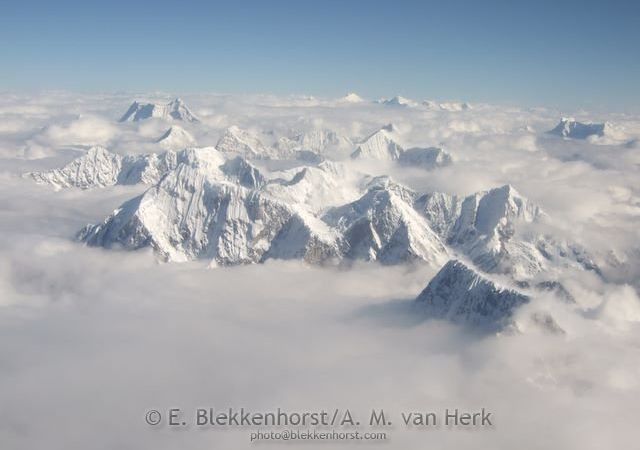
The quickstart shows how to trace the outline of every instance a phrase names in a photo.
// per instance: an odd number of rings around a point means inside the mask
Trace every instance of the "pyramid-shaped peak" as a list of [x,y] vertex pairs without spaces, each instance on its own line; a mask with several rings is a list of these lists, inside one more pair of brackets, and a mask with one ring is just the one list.
[[190,133],[180,126],[173,125],[159,138],[155,142],[160,144],[164,148],[168,150],[175,150],[185,148],[196,144],[196,140]]
[[448,320],[457,323],[492,331],[498,330],[510,323],[517,308],[530,301],[529,297],[514,290],[504,288],[479,273],[459,260],[454,259],[447,262],[416,299],[416,303],[422,308],[429,317]]
[[397,160],[404,149],[394,140],[393,135],[397,128],[392,124],[388,124],[379,129],[367,137],[356,149],[351,155],[351,159],[368,159],[391,160]]

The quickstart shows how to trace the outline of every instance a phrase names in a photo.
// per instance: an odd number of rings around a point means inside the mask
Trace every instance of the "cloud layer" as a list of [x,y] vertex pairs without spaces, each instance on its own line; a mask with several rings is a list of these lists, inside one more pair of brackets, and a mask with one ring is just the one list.
[[[544,135],[565,112],[479,105],[468,111],[449,112],[365,104],[344,105],[330,100],[300,98],[197,96],[184,98],[203,121],[201,128],[185,126],[202,145],[214,145],[225,126],[238,125],[259,135],[265,141],[298,129],[329,128],[357,140],[388,122],[396,123],[406,146],[444,145],[454,156],[456,164],[431,172],[363,162],[357,167],[372,173],[386,173],[420,191],[434,190],[464,194],[510,182],[553,217],[553,233],[570,236],[617,264],[605,281],[591,274],[567,272],[563,281],[578,303],[571,307],[543,297],[540,301],[567,333],[550,336],[532,327],[522,334],[482,337],[448,324],[420,320],[410,303],[435,273],[424,267],[357,265],[349,270],[310,267],[300,263],[271,262],[263,265],[210,270],[200,263],[159,264],[150,252],[113,252],[83,247],[72,238],[84,224],[98,222],[126,199],[144,190],[145,186],[117,186],[89,191],[67,190],[56,192],[21,177],[22,172],[60,166],[92,143],[101,143],[120,154],[159,151],[152,142],[168,128],[164,122],[115,123],[133,98],[129,95],[87,96],[59,93],[31,97],[9,96],[0,103],[0,199],[0,403],[0,441],[11,449],[152,448],[249,448],[248,431],[153,429],[144,423],[144,412],[151,408],[216,406],[225,407],[312,409],[348,407],[360,414],[381,406],[398,416],[401,411],[485,407],[495,412],[495,429],[471,431],[390,429],[392,448],[545,448],[594,449],[631,446],[637,439],[639,371],[640,301],[638,297],[640,207],[637,147],[556,139]],[[582,112],[582,119],[620,123],[629,139],[640,134],[639,118],[613,114],[594,117]]]

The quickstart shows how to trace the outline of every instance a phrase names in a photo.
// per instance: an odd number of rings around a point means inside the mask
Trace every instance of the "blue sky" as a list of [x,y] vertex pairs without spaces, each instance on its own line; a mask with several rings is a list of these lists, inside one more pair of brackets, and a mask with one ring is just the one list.
[[640,2],[542,1],[410,1],[262,1],[258,2],[132,1],[20,1],[14,3],[4,0],[0,9],[0,90],[62,89],[88,91],[157,90],[179,93],[198,91],[244,93],[310,94],[336,97],[352,90],[371,98],[400,94],[418,99],[429,98],[585,107],[634,108],[640,106]]

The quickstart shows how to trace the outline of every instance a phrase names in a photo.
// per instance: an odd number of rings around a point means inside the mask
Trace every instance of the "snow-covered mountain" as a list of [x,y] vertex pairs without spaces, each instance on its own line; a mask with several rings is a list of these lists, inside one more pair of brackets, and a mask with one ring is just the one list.
[[432,231],[424,218],[412,206],[414,193],[386,177],[373,179],[366,192],[361,198],[349,204],[331,209],[323,216],[323,220],[333,226],[343,234],[345,246],[345,255],[350,259],[370,261],[378,261],[384,264],[395,264],[399,262],[422,260],[438,266],[446,257],[448,251],[440,238]]
[[123,156],[112,152],[101,146],[90,147],[86,153],[61,168],[44,171],[27,173],[26,175],[41,184],[48,184],[58,189],[74,187],[84,189],[104,187],[115,185],[128,185],[140,183],[153,184],[159,181],[161,177],[171,170],[175,169],[180,162],[187,161],[193,161],[197,152],[206,152],[206,149],[186,149],[177,152],[173,151],[135,155],[129,155]]
[[[512,186],[506,185],[500,188],[474,194],[462,199],[457,197],[440,194],[428,194],[417,201],[417,206],[434,224],[434,228],[442,232],[441,236],[449,245],[467,255],[479,267],[486,272],[513,273],[523,277],[540,272],[543,268],[545,259],[537,250],[534,242],[530,242],[520,236],[514,237],[518,223],[531,223],[543,214],[539,207],[532,204],[518,193]],[[455,221],[450,220],[455,217]]]
[[122,156],[110,152],[102,146],[93,146],[86,153],[80,157],[75,159],[62,168],[39,172],[32,172],[25,174],[41,184],[49,184],[58,189],[69,187],[78,187],[84,189],[95,187],[102,187],[116,184],[120,176],[122,165]]
[[579,122],[572,118],[562,118],[556,127],[548,132],[548,133],[566,138],[579,139],[586,139],[591,136],[596,136],[601,137],[612,134],[612,128],[610,123],[587,123]]
[[220,151],[209,149],[203,165],[199,157],[182,162],[156,185],[140,196],[125,203],[100,224],[86,227],[80,234],[80,239],[91,245],[132,249],[150,246],[166,260],[177,261],[205,258],[216,264],[239,264],[260,262],[270,258],[297,258],[316,263],[332,260],[349,259],[373,260],[388,264],[420,260],[439,266],[447,254],[446,247],[420,214],[411,207],[416,194],[386,178],[372,180],[362,197],[343,206],[330,207],[326,213],[319,215],[323,207],[359,196],[355,190],[340,186],[346,179],[342,166],[327,162],[317,167],[307,167],[294,174],[290,180],[279,178],[269,181],[254,167],[240,156],[228,161]]
[[356,186],[358,174],[351,173],[344,164],[328,161],[324,161],[315,166],[291,169],[278,173],[278,177],[263,188],[265,192],[290,204],[295,204],[312,213],[320,213],[328,208],[337,206],[354,200],[360,196],[361,192]]
[[396,96],[390,99],[382,99],[377,102],[387,106],[404,107],[413,107],[418,106],[418,102],[411,99],[400,96]]
[[277,142],[275,147],[279,156],[284,158],[288,155],[295,155],[294,152],[309,151],[321,155],[338,155],[353,149],[353,143],[349,138],[329,129],[317,129],[308,131],[297,133],[290,137],[281,137]]
[[362,97],[355,93],[351,92],[338,100],[342,103],[352,103],[350,104],[357,103],[361,103],[365,101]]
[[141,103],[134,101],[119,122],[138,121],[153,118],[157,118],[165,120],[173,120],[189,122],[199,122],[199,120],[191,111],[187,106],[179,97],[167,104],[151,103]]
[[236,154],[248,159],[265,159],[274,156],[273,151],[262,143],[259,138],[248,131],[235,126],[231,126],[226,129],[215,146],[220,152]]
[[483,271],[509,274],[518,279],[526,279],[558,265],[569,266],[599,272],[598,268],[587,252],[578,245],[565,240],[557,240],[547,235],[519,229],[542,221],[546,217],[541,209],[522,196],[510,184],[464,197],[453,196],[441,193],[427,193],[416,200],[415,207],[424,214],[433,230],[452,248],[466,255]]
[[436,147],[419,148],[417,147],[405,150],[396,140],[399,133],[393,124],[389,124],[378,130],[363,140],[351,155],[351,159],[365,159],[389,161],[397,161],[400,165],[412,167],[417,167],[428,170],[446,166],[452,164],[453,160],[452,156],[442,148]]
[[[267,203],[278,203],[278,210],[287,211],[287,220],[296,215],[296,233],[308,232],[308,238],[314,240],[314,246],[327,244],[326,252],[315,249],[313,260],[319,260],[321,254],[330,259],[378,261],[384,264],[394,264],[406,261],[423,261],[433,266],[439,265],[448,255],[458,253],[466,256],[484,272],[508,274],[520,282],[557,267],[569,266],[599,273],[599,269],[587,252],[576,244],[532,231],[531,226],[544,218],[544,213],[509,185],[463,197],[434,192],[421,195],[385,177],[370,178],[353,170],[348,164],[326,161],[316,165],[265,174],[236,152],[222,152],[214,148],[195,148],[151,154],[121,156],[100,147],[94,147],[61,169],[27,174],[35,180],[58,188],[77,187],[84,189],[122,184],[157,184],[144,195],[145,202],[130,201],[102,224],[86,230],[82,237],[91,245],[135,247],[141,242],[152,246],[167,260],[187,260],[206,256],[220,263],[260,262],[263,257],[276,258],[300,253],[280,244],[269,251],[271,243],[269,239],[260,245],[268,245],[263,254],[253,253],[254,258],[233,260],[224,255],[217,259],[216,247],[209,247],[209,253],[183,249],[200,248],[205,244],[185,241],[200,238],[200,234],[191,234],[180,242],[173,235],[187,213],[186,206],[163,200],[173,195],[200,200],[204,194],[190,189],[213,189],[226,195],[241,196],[232,205],[257,195]],[[115,227],[127,217],[139,217],[142,212],[132,211],[146,206],[152,198],[157,217],[163,217],[162,225],[145,223],[145,231],[138,227]],[[216,226],[221,219],[218,209],[197,211],[201,231]],[[243,189],[231,190],[217,186],[238,185]],[[189,186],[178,192],[179,182]],[[255,230],[263,225],[253,224],[250,229]],[[245,247],[254,245],[243,242],[237,245]],[[242,242],[247,235],[237,235]],[[166,177],[175,181],[167,185]],[[124,245],[125,240],[137,245]],[[299,233],[296,241],[302,245]],[[218,201],[209,196],[207,201]]]
[[264,180],[258,171],[240,157],[217,166],[183,163],[143,194],[125,203],[100,224],[85,227],[78,237],[89,245],[130,249],[151,247],[167,261],[186,261],[196,259],[209,259],[213,265],[226,265],[256,263],[272,258],[297,258],[317,263],[339,256],[337,235],[325,224],[303,210],[287,204],[260,190]]
[[167,150],[176,150],[188,147],[192,147],[196,145],[196,140],[191,134],[181,127],[175,125],[171,127],[159,138],[155,141],[163,148]]
[[529,302],[530,297],[514,290],[502,287],[458,260],[449,260],[416,299],[416,304],[420,311],[431,318],[448,320],[454,323],[462,324],[489,331],[497,331],[511,324],[514,313],[517,308]]
[[415,167],[430,170],[440,167],[444,167],[452,164],[453,160],[451,154],[439,147],[429,147],[427,148],[410,148],[400,153],[398,161],[402,166]]
[[389,160],[397,160],[404,149],[394,140],[396,129],[393,124],[388,124],[375,132],[363,140],[351,155],[351,159],[366,159]]

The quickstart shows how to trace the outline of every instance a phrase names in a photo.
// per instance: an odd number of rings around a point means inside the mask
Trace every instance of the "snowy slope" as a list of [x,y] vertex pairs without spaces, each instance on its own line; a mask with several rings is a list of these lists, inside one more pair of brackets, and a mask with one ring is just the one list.
[[90,148],[85,154],[61,168],[48,171],[38,172],[32,172],[25,174],[37,182],[43,184],[49,184],[57,188],[76,187],[84,189],[95,187],[102,187],[116,184],[119,178],[122,167],[122,156],[110,152],[103,147],[98,146]]
[[367,192],[359,199],[349,204],[331,209],[322,218],[336,228],[344,235],[345,253],[348,258],[370,261],[379,261],[384,264],[396,264],[400,262],[421,260],[437,265],[447,256],[447,250],[443,242],[430,228],[427,222],[412,206],[414,192],[394,183],[385,176],[374,180],[369,186]]
[[253,134],[236,126],[231,126],[226,129],[216,144],[216,149],[225,153],[232,153],[250,159],[265,159],[274,156],[273,151],[266,146]]
[[169,150],[179,150],[188,147],[192,147],[196,145],[196,140],[191,134],[181,127],[175,125],[171,127],[159,138],[155,141],[164,149]]
[[351,173],[343,164],[329,161],[325,161],[314,167],[295,168],[279,173],[280,177],[272,181],[264,187],[264,191],[290,204],[296,204],[312,213],[318,213],[327,208],[337,206],[354,200],[360,195],[360,191],[357,187],[358,174]]
[[366,138],[363,142],[359,144],[355,151],[351,155],[351,159],[366,159],[389,160],[397,160],[404,149],[394,140],[395,128],[391,123],[378,130]]
[[428,220],[432,229],[453,249],[468,256],[482,271],[509,274],[518,279],[526,279],[554,267],[563,266],[570,266],[599,273],[599,269],[587,252],[577,244],[561,239],[554,239],[548,235],[532,232],[520,232],[519,229],[546,219],[542,210],[520,195],[510,184],[487,191],[479,192],[465,197],[461,197],[438,193],[425,194],[416,200],[415,206]]
[[426,170],[430,170],[452,164],[453,160],[452,156],[442,148],[436,147],[430,147],[422,148],[416,147],[405,150],[401,145],[396,142],[399,132],[393,124],[389,124],[376,131],[361,142],[356,149],[351,155],[351,159],[362,159],[392,161],[396,161],[402,166],[422,168]]
[[176,167],[179,162],[197,159],[200,154],[209,156],[212,149],[186,149],[178,152],[170,151],[138,155],[128,155],[124,156],[110,152],[103,147],[96,146],[89,149],[87,153],[75,159],[64,167],[47,171],[26,173],[30,177],[40,184],[49,184],[57,189],[74,187],[85,189],[104,187],[118,184],[123,185],[128,185],[140,183],[153,184],[159,181],[161,177]]
[[316,129],[308,131],[297,133],[290,137],[281,137],[277,142],[275,147],[280,158],[285,158],[289,155],[295,155],[295,152],[300,152],[309,151],[321,155],[327,155],[336,156],[353,149],[353,142],[348,138],[328,129]]

